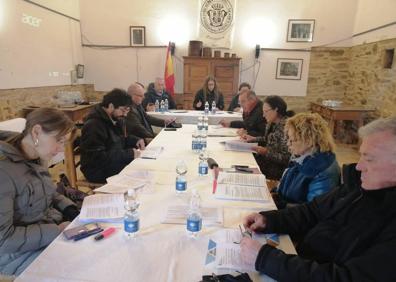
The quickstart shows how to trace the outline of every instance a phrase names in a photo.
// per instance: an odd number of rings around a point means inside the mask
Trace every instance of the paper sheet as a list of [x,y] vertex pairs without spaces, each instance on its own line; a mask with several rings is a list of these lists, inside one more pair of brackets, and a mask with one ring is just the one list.
[[252,186],[263,187],[267,188],[266,179],[264,175],[260,174],[252,174],[234,173],[220,172],[218,178],[218,183],[221,184],[232,184],[239,185]]
[[216,193],[215,195],[217,199],[235,200],[246,201],[259,201],[261,202],[270,201],[270,196],[267,187],[246,186],[242,185],[224,184],[219,184],[217,187]]
[[98,194],[85,197],[83,203],[79,217],[80,222],[98,222],[102,221],[107,222],[116,222],[121,221],[123,217],[125,212],[124,207],[124,194]]
[[230,140],[224,142],[225,144],[225,150],[228,151],[248,152],[253,152],[253,147],[258,146],[258,143],[249,143],[237,140]]
[[141,152],[141,156],[139,156],[143,159],[157,159],[163,150],[164,148],[161,146],[148,146],[150,147],[146,147],[146,149],[142,151]]
[[131,189],[139,190],[139,192],[146,193],[154,193],[154,173],[149,171],[132,171],[128,174],[118,174],[113,176],[106,179],[107,184],[95,189],[95,192],[108,193],[114,193],[112,194],[120,193],[124,193]]
[[[165,215],[161,222],[161,223],[180,224],[186,224],[186,221],[188,213],[188,205],[169,205]],[[219,225],[223,225],[223,209],[220,207],[211,207],[201,207],[201,211],[203,223],[203,225],[208,226],[214,225],[218,226]]]

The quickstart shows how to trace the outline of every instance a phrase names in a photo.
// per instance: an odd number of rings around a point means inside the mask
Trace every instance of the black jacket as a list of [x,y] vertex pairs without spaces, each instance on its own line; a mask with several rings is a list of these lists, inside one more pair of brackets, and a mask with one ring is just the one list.
[[[211,110],[213,101],[217,102],[216,103],[216,108],[222,110],[224,109],[224,99],[223,95],[219,92],[217,98],[214,92],[208,92],[207,97],[205,97],[203,90],[204,89],[201,89],[196,93],[193,104],[193,108],[196,110],[204,110],[205,108],[205,102],[208,101],[209,106],[209,110]],[[196,107],[196,105],[200,100],[202,104],[200,107]]]
[[140,138],[130,135],[124,137],[122,128],[118,123],[114,124],[107,114],[100,105],[96,105],[86,119],[82,131],[80,147],[81,151],[81,170],[85,177],[91,182],[104,183],[106,178],[118,173],[128,164],[134,159],[132,149]]
[[142,105],[133,104],[126,118],[126,125],[127,133],[143,138],[154,138],[155,136],[151,126],[164,127],[165,121],[161,119],[148,115],[143,108]]
[[[396,270],[394,266],[396,259],[396,187],[370,191],[359,188],[352,189],[341,187],[316,198],[310,203],[279,211],[263,212],[267,219],[266,233],[287,233],[296,238],[300,238],[297,249],[299,256],[286,254],[282,251],[265,244],[261,249],[255,264],[256,269],[279,281],[382,281],[396,281]],[[352,182],[358,183],[358,179]]]
[[146,110],[147,105],[150,103],[155,104],[156,100],[157,102],[157,99],[160,104],[162,100],[168,99],[169,110],[170,109],[176,109],[176,104],[174,100],[171,95],[170,95],[165,91],[164,90],[161,96],[157,95],[157,94],[153,88],[151,88],[145,93],[145,97],[142,103],[143,108]]
[[243,113],[243,121],[232,121],[230,125],[230,127],[235,128],[242,128],[246,129],[249,135],[254,136],[261,136],[265,135],[266,129],[266,121],[263,116],[263,112],[262,109],[263,105],[262,101],[258,100],[257,104],[249,114]]
[[239,100],[239,93],[237,93],[232,99],[228,108],[228,111],[234,111],[235,108],[240,107]]

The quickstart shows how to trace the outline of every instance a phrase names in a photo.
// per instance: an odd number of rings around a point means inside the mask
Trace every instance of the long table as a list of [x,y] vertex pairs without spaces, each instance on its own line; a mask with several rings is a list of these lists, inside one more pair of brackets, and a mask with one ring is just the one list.
[[[171,110],[163,113],[159,112],[147,112],[147,114],[159,118],[175,118],[177,122],[185,124],[196,124],[199,116],[204,116],[204,111],[184,110]],[[208,121],[209,125],[213,125],[217,124],[222,120],[228,121],[228,122],[236,120],[242,120],[242,114],[237,112],[217,111],[216,114],[208,114]]]
[[[112,226],[116,226],[119,230],[110,237],[98,242],[90,238],[75,242],[66,241],[62,235],[58,236],[26,270],[15,281],[148,281],[199,281],[204,273],[220,272],[216,269],[207,269],[205,262],[209,238],[216,232],[225,228],[236,228],[247,214],[257,211],[275,209],[273,201],[266,202],[228,201],[214,199],[212,192],[212,176],[198,176],[198,155],[191,151],[191,135],[196,126],[183,124],[183,128],[173,131],[161,131],[149,146],[163,146],[164,150],[156,160],[142,159],[137,159],[130,163],[120,174],[127,174],[136,170],[149,170],[155,172],[155,179],[154,192],[141,193],[139,197],[140,230],[136,239],[129,240],[124,237],[121,224],[106,224]],[[181,204],[188,203],[191,187],[198,190],[202,199],[202,205],[213,205],[223,207],[224,223],[223,227],[204,227],[196,240],[186,236],[185,225],[161,224],[161,220],[169,204]],[[258,167],[251,153],[225,151],[220,142],[234,137],[209,137],[208,142],[208,154],[217,161],[221,167],[229,167],[233,164],[248,165],[252,167]],[[183,159],[188,165],[187,182],[188,189],[186,194],[176,195],[175,191],[176,163]],[[288,235],[281,235],[280,240],[280,248],[289,253],[296,253]],[[252,272],[251,276],[254,281],[274,281],[267,276]],[[76,220],[71,224],[76,225]]]

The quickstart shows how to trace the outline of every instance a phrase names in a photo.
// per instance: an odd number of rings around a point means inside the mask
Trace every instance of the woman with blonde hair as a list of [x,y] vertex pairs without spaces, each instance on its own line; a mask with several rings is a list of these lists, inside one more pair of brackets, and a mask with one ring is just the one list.
[[37,257],[46,246],[50,244],[79,213],[75,204],[64,196],[57,193],[48,170],[47,162],[58,153],[64,151],[64,146],[74,125],[72,121],[62,112],[56,109],[40,108],[27,115],[25,129],[19,134],[6,141],[0,141],[0,181],[1,185],[0,196],[0,274],[9,276],[18,275]]
[[285,172],[273,197],[278,208],[283,208],[291,204],[298,204],[311,201],[315,197],[329,191],[339,184],[340,176],[340,171],[334,151],[335,147],[334,141],[327,124],[319,114],[315,113],[300,113],[288,119],[285,125],[285,134],[287,134],[287,143],[289,150],[292,155],[289,166]]
[[193,104],[193,108],[196,110],[204,110],[205,106],[205,103],[208,102],[209,106],[209,110],[211,110],[213,101],[216,103],[216,108],[220,110],[224,110],[224,98],[222,94],[218,89],[218,87],[217,82],[215,78],[211,76],[208,76],[205,80],[202,88],[196,93]]

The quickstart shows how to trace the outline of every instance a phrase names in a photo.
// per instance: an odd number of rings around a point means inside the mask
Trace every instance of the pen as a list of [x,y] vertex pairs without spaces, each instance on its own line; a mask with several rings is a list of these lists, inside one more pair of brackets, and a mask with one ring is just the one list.
[[108,237],[109,236],[117,230],[115,229],[117,228],[111,227],[107,229],[100,234],[95,236],[94,239],[97,241],[101,240]]

